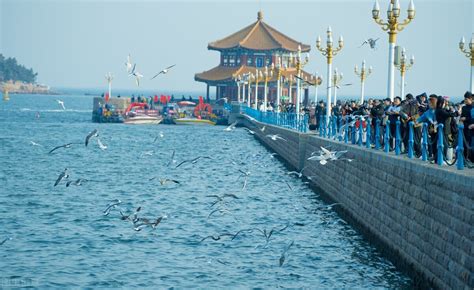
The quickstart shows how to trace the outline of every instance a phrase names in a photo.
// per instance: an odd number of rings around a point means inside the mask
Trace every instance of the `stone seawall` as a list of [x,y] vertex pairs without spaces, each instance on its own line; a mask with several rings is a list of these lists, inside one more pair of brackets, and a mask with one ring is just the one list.
[[[333,141],[310,134],[302,134],[295,131],[260,123],[245,116],[240,118],[240,124],[255,131],[255,136],[265,145],[273,150],[292,167],[298,170],[305,168],[303,172],[305,176],[311,176],[312,185],[328,198],[342,204],[334,208],[362,231],[397,265],[409,273],[417,286],[424,288],[431,287],[441,289],[474,289],[474,171],[469,169],[458,171],[453,167],[446,167],[439,168],[435,165],[409,159],[405,155],[397,156],[379,151]],[[320,146],[331,146],[331,150],[349,150],[345,156],[355,160],[351,162],[343,161],[330,162],[324,166],[316,162],[306,160],[313,151],[320,150]],[[289,141],[274,141],[264,136],[268,134],[278,134]],[[265,126],[265,131],[259,130]]]

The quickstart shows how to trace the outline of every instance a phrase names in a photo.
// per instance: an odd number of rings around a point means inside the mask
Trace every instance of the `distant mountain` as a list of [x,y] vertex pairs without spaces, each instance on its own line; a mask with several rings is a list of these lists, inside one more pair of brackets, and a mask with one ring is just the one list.
[[0,53],[0,82],[13,81],[20,81],[26,83],[35,83],[37,75],[31,68],[29,69],[22,65],[17,62],[16,58],[6,58]]

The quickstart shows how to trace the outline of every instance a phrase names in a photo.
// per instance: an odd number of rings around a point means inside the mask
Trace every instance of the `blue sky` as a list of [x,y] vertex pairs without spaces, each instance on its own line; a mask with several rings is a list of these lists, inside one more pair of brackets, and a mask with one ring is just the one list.
[[[265,22],[293,38],[312,46],[309,63],[305,69],[311,72],[326,73],[326,62],[322,55],[315,51],[314,43],[319,34],[324,38],[327,26],[331,24],[335,38],[343,34],[346,48],[334,59],[334,64],[344,75],[344,80],[354,84],[339,93],[345,95],[359,95],[359,84],[353,72],[354,65],[360,65],[363,59],[375,69],[366,84],[366,94],[373,96],[386,96],[388,36],[376,25],[371,17],[373,2],[364,0],[344,1],[317,0],[313,1],[160,1],[65,0],[0,0],[0,50],[4,55],[16,57],[21,63],[34,68],[39,74],[38,81],[52,86],[71,87],[106,87],[104,74],[110,70],[115,76],[113,86],[117,88],[135,89],[135,81],[126,75],[124,63],[129,52],[140,71],[148,78],[165,66],[177,64],[173,71],[163,77],[150,81],[146,77],[140,88],[159,92],[167,90],[188,91],[205,91],[205,85],[194,81],[194,74],[217,66],[219,57],[218,52],[206,50],[208,43],[226,36],[256,21],[258,9],[263,9]],[[462,95],[468,87],[470,63],[459,51],[458,43],[462,35],[469,41],[474,30],[474,5],[472,0],[415,0],[416,18],[398,37],[398,44],[405,46],[409,55],[414,54],[416,59],[415,65],[407,74],[407,92],[419,93],[424,92],[455,96]],[[381,37],[377,51],[372,51],[366,47],[357,48],[368,37]],[[406,17],[409,0],[401,0],[402,17]],[[380,0],[381,14],[385,19],[388,0]],[[396,83],[400,80],[397,74]]]

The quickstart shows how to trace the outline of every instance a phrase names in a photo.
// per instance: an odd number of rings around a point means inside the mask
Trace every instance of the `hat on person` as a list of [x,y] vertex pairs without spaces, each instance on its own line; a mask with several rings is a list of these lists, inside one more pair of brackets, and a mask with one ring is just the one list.
[[390,98],[387,98],[383,100],[386,101],[391,102],[391,99]]
[[472,93],[468,91],[467,90],[465,94],[464,95],[465,100],[467,98],[472,98]]
[[432,94],[428,97],[431,99],[431,98],[438,99],[438,96],[436,94]]
[[406,99],[409,100],[413,99],[414,98],[412,94],[410,93],[406,95]]
[[449,96],[443,96],[443,98],[445,101],[449,101],[450,97],[449,99]]

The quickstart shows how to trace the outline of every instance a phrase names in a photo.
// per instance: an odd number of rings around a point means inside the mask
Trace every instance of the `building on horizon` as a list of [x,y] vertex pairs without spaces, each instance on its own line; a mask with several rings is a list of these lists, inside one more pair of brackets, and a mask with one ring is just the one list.
[[[220,61],[217,66],[209,70],[195,74],[195,81],[203,82],[207,84],[206,92],[206,96],[209,100],[209,91],[211,86],[216,87],[216,99],[227,97],[231,101],[237,101],[237,91],[238,87],[236,81],[237,76],[242,76],[249,73],[255,74],[256,69],[263,69],[267,66],[269,70],[273,62],[276,66],[276,59],[280,56],[281,64],[286,67],[282,71],[282,79],[287,81],[282,82],[282,96],[290,97],[293,103],[296,99],[296,78],[292,77],[297,74],[296,65],[290,61],[290,56],[298,53],[299,46],[302,52],[306,53],[310,51],[310,46],[297,41],[289,37],[270,26],[263,21],[263,13],[259,10],[257,21],[234,33],[222,39],[209,43],[208,50],[215,50],[220,52]],[[270,102],[275,102],[277,94],[277,74],[275,70],[273,76],[268,83],[268,93],[267,97]],[[264,89],[263,82],[259,82],[258,93],[259,101],[264,97]],[[305,104],[308,99],[308,88],[306,87],[302,96],[302,100]],[[251,82],[251,100],[254,100],[255,92],[255,82]],[[308,80],[311,78],[311,74],[301,70],[301,77]]]

